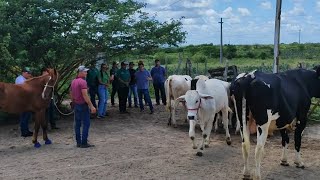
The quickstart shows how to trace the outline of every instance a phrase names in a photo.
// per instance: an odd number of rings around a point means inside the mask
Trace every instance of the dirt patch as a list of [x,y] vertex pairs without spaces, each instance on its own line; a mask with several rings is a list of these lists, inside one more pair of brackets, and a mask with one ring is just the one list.
[[[191,148],[191,141],[188,137],[188,124],[184,123],[181,116],[178,121],[178,128],[167,127],[167,119],[168,115],[164,106],[155,106],[155,114],[150,115],[148,110],[142,113],[136,108],[129,109],[130,115],[120,115],[116,106],[108,109],[110,116],[105,119],[93,119],[91,124],[89,140],[97,147],[89,149],[80,149],[75,147],[73,131],[73,117],[64,118],[56,123],[62,129],[49,132],[49,138],[53,141],[53,145],[43,145],[39,150],[32,147],[31,138],[21,138],[17,129],[18,125],[0,126],[0,179],[216,179],[242,179],[243,164],[240,135],[232,135],[232,145],[228,146],[225,142],[225,135],[212,133],[210,147],[204,150],[204,157],[196,157],[196,151]],[[293,165],[294,155],[293,137],[291,133],[289,151],[289,167],[280,167],[281,145],[281,138],[277,136],[268,139],[265,148],[265,156],[262,162],[261,170],[263,179],[318,179],[320,175],[320,140],[310,136],[304,136],[302,142],[302,157],[307,169],[298,169]],[[254,164],[254,150],[255,144],[251,143],[250,166],[253,170]],[[198,128],[197,133],[197,140],[200,141],[200,132]],[[252,136],[251,141],[255,142],[256,136]]]

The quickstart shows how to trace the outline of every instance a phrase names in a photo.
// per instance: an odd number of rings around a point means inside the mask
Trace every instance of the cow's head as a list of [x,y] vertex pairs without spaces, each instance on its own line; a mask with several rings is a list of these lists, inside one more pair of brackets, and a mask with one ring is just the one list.
[[185,101],[186,106],[188,110],[188,119],[191,120],[197,120],[198,111],[201,107],[201,101],[207,99],[213,99],[213,97],[209,95],[200,93],[198,91],[194,90],[188,90],[185,95],[181,96],[175,100],[180,101]]

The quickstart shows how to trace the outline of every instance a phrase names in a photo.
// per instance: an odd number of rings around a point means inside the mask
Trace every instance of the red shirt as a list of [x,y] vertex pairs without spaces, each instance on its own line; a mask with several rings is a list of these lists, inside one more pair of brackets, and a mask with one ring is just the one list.
[[71,86],[71,93],[73,98],[73,102],[77,104],[82,104],[86,103],[81,91],[83,90],[81,89],[87,89],[87,84],[86,80],[85,80],[82,78],[78,77],[72,81]]

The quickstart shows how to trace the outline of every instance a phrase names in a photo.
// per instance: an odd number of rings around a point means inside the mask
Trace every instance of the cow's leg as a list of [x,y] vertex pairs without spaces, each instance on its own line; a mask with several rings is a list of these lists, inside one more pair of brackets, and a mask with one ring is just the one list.
[[[267,122],[261,125],[259,123],[258,125],[256,129],[257,129],[257,145],[255,151],[256,169],[256,174],[255,172],[256,179],[261,179],[260,169],[261,165],[261,162],[264,150],[264,146],[268,135],[268,131],[270,124],[271,121],[279,118],[279,117],[278,113],[277,113],[273,115],[271,112],[271,110],[267,110]],[[260,121],[258,119],[257,122],[263,122],[264,121],[260,119]]]
[[172,115],[171,120],[172,120],[172,124],[174,128],[177,128],[176,119],[175,118],[176,114],[175,116],[176,112],[176,108],[178,105],[180,101],[175,100],[172,107],[171,106],[172,112],[171,110]]
[[211,120],[207,123],[205,131],[203,132],[204,144],[205,148],[208,148],[210,143],[210,137],[212,129],[214,117],[216,115],[213,115],[213,120]]
[[189,136],[192,141],[192,145],[193,149],[197,149],[197,147],[195,141],[195,131],[196,121],[192,120],[188,121],[190,122],[189,125],[190,123],[189,128]]
[[34,131],[32,141],[34,143],[34,147],[37,148],[41,147],[41,145],[37,140],[38,135],[40,127],[41,122],[40,124],[40,122],[42,117],[40,112],[36,112],[35,114],[35,118]]
[[223,120],[224,128],[226,132],[226,141],[228,145],[231,145],[231,139],[229,131],[228,122],[228,110],[229,109],[226,108],[222,109],[222,116]]
[[287,152],[289,141],[289,137],[287,132],[286,129],[281,129],[280,131],[282,138],[282,145],[283,149],[281,159],[281,165],[285,166],[289,166],[288,162],[287,161]]
[[207,123],[200,123],[200,127],[203,133],[202,132],[203,136],[202,134],[202,139],[200,147],[198,150],[196,155],[198,156],[202,156],[203,154],[204,147],[205,141],[205,140],[207,137],[206,131]]
[[304,164],[301,159],[300,151],[301,143],[302,133],[304,129],[306,126],[306,116],[303,117],[305,118],[299,118],[297,122],[294,136],[295,142],[295,155],[296,155],[294,163],[295,163],[297,168],[304,168]]
[[216,116],[215,119],[214,132],[216,133],[218,129],[218,127],[219,121],[221,117],[220,113],[216,113],[215,116]]
[[262,158],[264,150],[264,146],[267,138],[269,125],[269,122],[266,123],[262,125],[258,125],[257,128],[257,143],[255,151],[256,169],[256,174],[255,172],[256,179],[261,179],[260,169],[261,163]]
[[244,162],[244,166],[243,173],[244,177],[243,179],[245,180],[250,179],[249,162],[250,144],[250,134],[249,127],[246,121],[245,123],[244,121],[243,125],[244,126],[240,128],[240,133],[242,136],[242,151]]

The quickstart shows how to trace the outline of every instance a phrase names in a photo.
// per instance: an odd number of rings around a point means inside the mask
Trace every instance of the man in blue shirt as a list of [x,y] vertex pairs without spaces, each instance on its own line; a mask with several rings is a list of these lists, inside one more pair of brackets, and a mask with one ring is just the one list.
[[149,93],[148,86],[149,88],[149,81],[152,80],[150,73],[146,70],[145,71],[144,65],[142,61],[139,61],[138,66],[139,66],[139,70],[135,73],[135,76],[137,84],[138,95],[139,99],[140,111],[142,111],[144,110],[144,106],[142,100],[143,95],[145,99],[145,100],[148,104],[150,108],[150,114],[153,114],[154,110],[153,111],[153,107]]
[[[29,119],[31,119],[32,113],[30,112],[23,112],[20,116],[20,124],[21,136],[24,137],[32,136],[34,134],[29,130],[28,123]],[[15,84],[22,84],[28,79],[32,77],[30,68],[26,67],[22,70],[22,74],[17,77],[15,81]]]
[[156,100],[157,105],[160,105],[160,99],[159,92],[160,90],[162,102],[165,106],[166,104],[166,98],[164,84],[166,77],[166,72],[165,68],[164,68],[160,66],[160,62],[157,58],[155,61],[155,68],[154,66],[151,70],[151,75],[153,80],[153,84],[155,92]]

